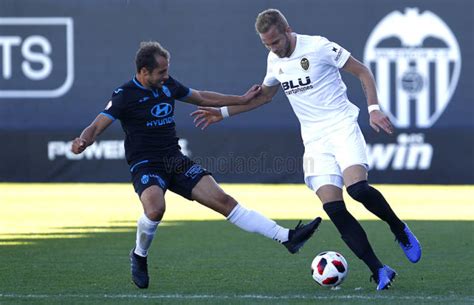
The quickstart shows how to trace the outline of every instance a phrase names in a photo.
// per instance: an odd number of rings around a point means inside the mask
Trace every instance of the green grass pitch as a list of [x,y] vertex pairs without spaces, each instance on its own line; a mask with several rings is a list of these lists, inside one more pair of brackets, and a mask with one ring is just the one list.
[[[167,220],[160,226],[150,252],[149,267],[151,279],[149,290],[140,290],[134,287],[130,280],[128,253],[135,241],[135,220],[140,207],[129,204],[135,212],[123,217],[121,213],[110,219],[96,219],[101,215],[106,214],[103,207],[97,207],[98,213],[91,207],[97,203],[88,204],[80,199],[82,206],[74,201],[58,203],[69,207],[65,210],[48,209],[56,200],[50,196],[50,203],[37,203],[39,210],[21,210],[26,203],[20,200],[16,202],[17,208],[8,204],[21,195],[7,194],[4,189],[13,187],[4,185],[3,193],[0,197],[3,212],[0,218],[0,304],[396,304],[474,304],[473,282],[473,244],[474,222],[470,220],[408,220],[409,225],[423,244],[423,257],[417,265],[407,261],[386,225],[382,221],[365,220],[361,222],[379,257],[399,273],[391,290],[376,292],[374,283],[369,282],[369,270],[344,245],[332,223],[325,219],[317,233],[297,255],[290,255],[282,245],[257,235],[244,232],[223,220]],[[324,250],[334,250],[344,254],[349,264],[349,275],[338,290],[322,289],[311,279],[310,262],[315,255]],[[297,224],[295,219],[277,219],[279,223],[289,227]],[[73,220],[91,214],[87,222],[78,223]],[[20,215],[27,215],[27,221],[19,226]],[[75,194],[65,193],[63,198],[72,198]],[[117,202],[116,209],[121,211],[123,203]],[[13,231],[8,228],[12,223],[18,223]],[[38,190],[35,198],[43,198]],[[119,186],[130,192],[129,186]],[[49,217],[40,213],[46,210]],[[46,219],[51,225],[40,222]],[[115,205],[107,204],[109,210]]]

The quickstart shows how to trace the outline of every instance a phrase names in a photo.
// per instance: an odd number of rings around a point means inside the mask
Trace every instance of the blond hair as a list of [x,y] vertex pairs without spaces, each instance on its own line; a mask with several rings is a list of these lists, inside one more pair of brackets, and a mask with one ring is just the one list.
[[285,17],[279,10],[275,9],[268,9],[261,12],[257,17],[255,24],[255,28],[258,34],[262,34],[267,32],[272,26],[276,26],[276,27],[280,33],[285,32],[289,25]]

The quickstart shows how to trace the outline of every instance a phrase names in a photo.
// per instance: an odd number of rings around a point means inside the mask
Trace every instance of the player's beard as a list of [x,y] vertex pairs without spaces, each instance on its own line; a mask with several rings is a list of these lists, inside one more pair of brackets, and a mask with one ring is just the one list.
[[282,52],[281,51],[281,56],[280,54],[276,54],[281,58],[289,57],[291,54],[290,55],[291,49],[291,41],[285,34],[285,45]]
[[147,81],[149,87],[153,89],[160,89],[162,87],[161,82],[162,81],[158,81],[154,82],[153,80],[149,79]]

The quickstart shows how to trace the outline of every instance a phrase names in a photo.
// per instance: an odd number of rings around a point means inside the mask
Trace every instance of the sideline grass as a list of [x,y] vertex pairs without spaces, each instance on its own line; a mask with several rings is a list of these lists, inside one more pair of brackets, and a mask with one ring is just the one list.
[[[386,225],[379,221],[362,221],[363,225],[380,258],[398,271],[399,276],[392,290],[376,293],[373,283],[369,283],[366,267],[346,248],[330,221],[323,222],[320,230],[298,255],[290,255],[280,245],[259,236],[240,231],[209,210],[171,194],[167,195],[167,214],[153,246],[150,258],[151,286],[147,291],[141,291],[130,285],[127,253],[135,241],[135,223],[142,210],[129,184],[0,184],[0,304],[217,304],[474,304],[472,277],[474,250],[473,246],[474,220],[473,212],[474,188],[470,186],[379,186],[402,218],[406,219],[423,243],[424,255],[420,264],[409,264],[394,241]],[[294,226],[298,218],[308,219],[323,212],[314,195],[302,185],[223,185],[224,189],[244,204],[274,218],[285,226]],[[319,251],[332,249],[344,253],[349,263],[350,271],[346,282],[336,291],[321,289],[311,280],[309,266],[311,260]],[[361,219],[371,219],[369,214],[357,203],[348,201],[349,208]]]
[[[141,213],[141,205],[130,184],[24,184],[0,183],[0,235],[11,234],[39,234],[65,231],[69,233],[80,234],[87,231],[79,227],[88,227],[127,224],[134,223]],[[406,220],[474,220],[474,186],[434,186],[380,185],[378,186],[400,217]],[[309,219],[317,215],[325,216],[322,206],[314,194],[303,185],[266,185],[244,184],[222,184],[223,188],[245,206],[256,210],[274,219]],[[222,216],[194,202],[189,201],[170,192],[166,192],[167,208],[164,220],[222,220]],[[359,219],[372,220],[376,218],[361,205],[346,195],[347,208]]]

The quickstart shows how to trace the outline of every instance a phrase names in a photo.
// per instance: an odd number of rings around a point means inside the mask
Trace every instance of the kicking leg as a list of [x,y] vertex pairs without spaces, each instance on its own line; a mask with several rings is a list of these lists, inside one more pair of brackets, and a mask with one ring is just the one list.
[[347,168],[343,173],[344,179],[348,194],[355,200],[360,202],[371,212],[379,218],[387,223],[392,231],[409,260],[414,263],[418,262],[421,257],[421,246],[416,238],[405,223],[400,220],[394,212],[384,197],[379,191],[368,184],[367,177],[367,170],[362,165],[355,165]]
[[226,217],[232,223],[245,231],[257,233],[277,241],[284,244],[291,253],[296,253],[311,236],[319,225],[320,218],[316,219],[308,225],[299,226],[294,230],[290,230],[282,227],[272,220],[253,210],[249,210],[237,203],[237,201],[223,191],[211,176],[203,176],[196,186],[192,189],[192,198],[205,206],[210,208]]

